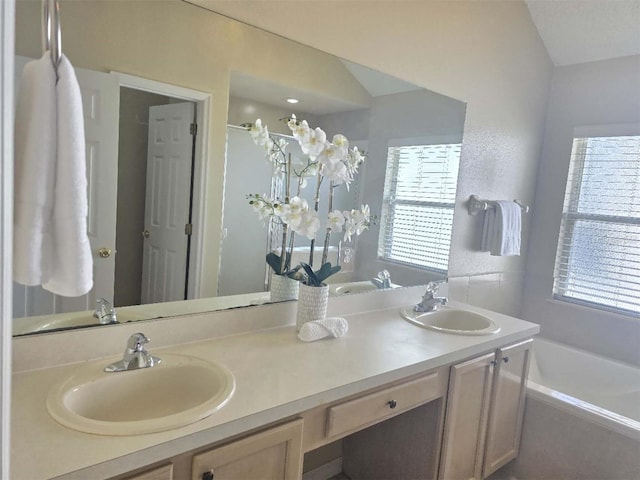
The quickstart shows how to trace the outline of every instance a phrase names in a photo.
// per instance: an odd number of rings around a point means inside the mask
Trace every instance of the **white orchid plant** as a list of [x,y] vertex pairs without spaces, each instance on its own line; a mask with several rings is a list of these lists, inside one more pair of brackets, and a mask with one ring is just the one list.
[[[266,159],[272,167],[273,175],[282,179],[284,188],[283,197],[270,198],[266,195],[248,194],[249,203],[264,222],[274,221],[282,226],[282,240],[280,250],[267,254],[267,262],[276,274],[289,276],[312,286],[320,286],[327,278],[340,270],[340,266],[333,266],[327,260],[331,234],[344,232],[344,239],[350,241],[353,235],[359,235],[370,226],[370,213],[368,205],[348,211],[333,210],[333,190],[343,184],[348,188],[365,156],[357,147],[350,148],[346,136],[338,134],[329,142],[324,131],[319,128],[312,129],[305,120],[299,121],[294,115],[286,121],[294,138],[299,144],[306,158],[302,160],[293,160],[291,154],[286,152],[287,143],[284,139],[272,137],[259,118],[255,123],[242,125],[249,131],[254,142],[264,149]],[[325,217],[324,245],[320,269],[313,271],[315,238],[322,225],[319,211],[321,188],[324,181],[329,181],[328,196],[328,211]],[[311,240],[308,264],[303,263],[299,266],[292,266],[291,261],[296,233]],[[313,177],[316,181],[312,206],[299,195]],[[292,179],[295,192],[292,196]]]

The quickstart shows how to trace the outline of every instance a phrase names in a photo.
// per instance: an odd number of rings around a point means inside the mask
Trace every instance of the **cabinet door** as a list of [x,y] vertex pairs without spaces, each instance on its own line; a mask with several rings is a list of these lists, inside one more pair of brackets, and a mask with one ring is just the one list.
[[494,375],[494,385],[492,391],[491,406],[489,415],[483,476],[486,477],[516,457],[519,449],[526,391],[526,382],[528,371],[532,340],[523,342],[497,350],[497,365]]
[[302,420],[296,420],[267,430],[199,454],[195,455],[192,462],[192,480],[293,480],[300,479],[302,474]]
[[446,408],[441,467],[439,476],[441,480],[458,480],[481,479],[488,410],[496,354],[492,353],[471,360],[452,367]]

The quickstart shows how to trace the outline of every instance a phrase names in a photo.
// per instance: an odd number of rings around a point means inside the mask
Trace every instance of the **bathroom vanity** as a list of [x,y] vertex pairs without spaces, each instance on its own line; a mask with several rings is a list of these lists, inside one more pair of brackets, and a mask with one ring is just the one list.
[[[12,478],[49,478],[72,479],[107,478],[147,480],[245,478],[301,479],[304,454],[341,439],[343,471],[354,478],[483,478],[517,455],[530,338],[540,329],[537,325],[465,305],[455,306],[492,317],[500,326],[500,332],[488,335],[454,335],[421,328],[400,317],[399,308],[416,297],[413,288],[369,298],[359,295],[362,305],[330,304],[330,314],[344,313],[351,327],[345,337],[306,344],[297,340],[293,324],[296,302],[185,317],[134,325],[123,325],[68,334],[50,334],[49,343],[79,342],[84,350],[94,337],[104,339],[97,355],[77,354],[105,366],[119,356],[101,357],[100,352],[118,352],[132,332],[143,330],[152,340],[148,350],[156,356],[187,355],[227,367],[235,379],[235,392],[222,408],[202,420],[181,427],[140,435],[100,435],[85,433],[62,426],[48,414],[45,403],[52,388],[87,364],[72,356],[63,356],[57,364],[39,368],[32,362],[14,371]],[[43,336],[16,340],[14,361],[26,358],[29,349],[38,349]],[[172,339],[161,330],[171,323],[193,333],[192,338],[179,333]],[[210,331],[217,324],[217,334]]]

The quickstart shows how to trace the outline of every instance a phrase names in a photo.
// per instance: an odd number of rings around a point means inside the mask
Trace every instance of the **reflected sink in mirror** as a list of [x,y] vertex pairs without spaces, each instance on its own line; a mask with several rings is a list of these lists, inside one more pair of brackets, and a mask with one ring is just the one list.
[[447,306],[439,307],[436,311],[428,312],[415,312],[413,306],[400,309],[401,316],[412,324],[425,328],[445,333],[464,335],[485,335],[498,333],[501,327],[492,319],[486,316],[467,310]]
[[[364,293],[373,291],[382,290],[377,287],[370,281],[358,281],[354,282],[331,284],[329,286],[329,294],[333,296],[340,296],[344,295],[353,294]],[[391,288],[399,288],[400,285],[391,284]]]
[[[50,315],[35,316],[21,319],[14,323],[13,335],[19,335],[29,333],[36,333],[60,329],[65,329],[81,327],[100,324],[98,319],[93,316],[94,311],[82,311],[65,313]],[[130,311],[122,310],[124,311],[117,310],[117,318],[119,323],[124,323],[132,321],[136,321],[149,318],[148,314],[141,312]]]
[[221,365],[211,363],[195,357],[173,354],[160,354],[161,362],[153,367],[121,372],[107,373],[102,370],[114,360],[102,360],[79,368],[72,377],[53,387],[48,394],[46,404],[49,415],[59,423],[72,429],[88,433],[119,436],[126,435],[136,435],[164,431],[184,426],[206,418],[224,406],[235,390],[235,381],[230,371]]

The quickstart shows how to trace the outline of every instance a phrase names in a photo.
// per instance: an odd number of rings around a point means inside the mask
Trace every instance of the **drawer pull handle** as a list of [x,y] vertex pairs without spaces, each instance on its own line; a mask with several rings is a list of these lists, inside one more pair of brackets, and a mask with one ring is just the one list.
[[503,360],[504,363],[508,363],[509,359],[508,357],[504,357]]
[[390,400],[388,403],[389,407],[392,409],[396,408],[397,404],[398,403],[394,400]]
[[202,480],[213,480],[214,478],[214,474],[213,470],[211,470],[202,474]]
[[491,360],[490,363],[492,366],[496,366],[498,362],[495,360]]

